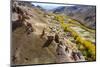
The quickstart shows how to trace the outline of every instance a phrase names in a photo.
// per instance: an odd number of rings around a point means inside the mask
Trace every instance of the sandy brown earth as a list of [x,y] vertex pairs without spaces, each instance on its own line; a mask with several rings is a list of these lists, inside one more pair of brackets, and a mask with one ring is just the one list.
[[[51,27],[55,28],[53,27],[57,28],[57,27],[55,27],[57,24],[59,30],[62,32],[60,33],[59,33],[61,40],[64,40],[61,42],[66,42],[66,38],[61,36],[63,35],[63,33],[62,29],[59,29],[62,27],[59,24],[55,23],[51,23],[52,19],[47,17],[44,17],[44,12],[37,8],[36,7],[32,8],[25,6],[21,6],[17,5],[22,11],[24,14],[26,11],[27,15],[22,15],[22,19],[23,17],[24,16],[28,17],[30,19],[25,19],[21,21],[21,25],[19,22],[19,20],[18,16],[22,14],[19,13],[19,14],[15,11],[16,12],[12,12],[12,24],[15,23],[13,26],[17,24],[19,25],[13,30],[12,31],[12,37],[11,54],[11,58],[12,64],[24,65],[27,64],[39,64],[54,63],[71,62],[75,62],[75,61],[71,54],[72,54],[73,47],[70,43],[70,46],[68,43],[63,45],[58,46],[59,43],[57,43],[53,40],[47,47],[48,41],[47,43],[48,39],[48,36],[52,36],[54,37],[57,32],[52,32],[53,30],[52,31]],[[26,31],[27,27],[27,26],[26,22],[30,23],[32,27],[33,31],[32,32]],[[70,47],[69,52],[66,52],[65,49],[66,47]],[[76,62],[79,60],[79,61],[85,61],[84,57],[83,59],[80,60],[78,59]],[[58,53],[61,52],[62,54],[60,55],[56,53]],[[46,47],[42,47],[45,46],[46,41],[47,42]],[[44,30],[44,34],[45,35],[41,36],[43,33]],[[79,50],[74,46],[77,51]],[[29,32],[29,34],[26,33]],[[16,8],[15,6],[14,8]],[[54,20],[53,22],[55,22]],[[17,22],[14,22],[15,21]]]
[[[43,29],[47,26],[45,22],[41,21],[42,19],[43,21],[43,18],[39,18],[38,13],[37,15],[37,11],[36,13],[34,9],[31,11],[29,12],[33,12],[33,18],[32,16],[30,20],[26,20],[31,23],[33,28],[35,29],[35,31],[28,35],[27,35],[25,31],[25,27],[23,26],[19,28],[16,29],[12,34],[12,54],[14,55],[12,55],[14,59],[14,63],[17,64],[34,64],[32,63],[37,64],[50,63],[54,63],[55,61],[55,57],[56,59],[54,52],[55,54],[55,49],[51,46],[48,48],[44,48],[42,47],[44,44],[46,40],[47,39],[41,39],[40,36],[42,32]],[[18,18],[15,16],[13,16],[13,18]]]

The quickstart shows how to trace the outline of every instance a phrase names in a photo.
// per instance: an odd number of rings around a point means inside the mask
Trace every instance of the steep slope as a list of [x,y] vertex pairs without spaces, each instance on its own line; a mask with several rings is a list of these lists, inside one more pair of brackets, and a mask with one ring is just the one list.
[[[28,14],[28,16],[31,15],[30,19],[25,20],[30,23],[31,23],[31,24],[34,29],[34,31],[32,32],[29,33],[31,34],[27,34],[28,31],[26,31],[25,21],[22,21],[21,24],[21,26],[19,22],[20,21],[16,22],[13,21],[19,20],[18,18],[18,13],[14,12],[12,16],[12,18],[13,22],[11,22],[14,23],[12,27],[13,27],[14,30],[11,31],[13,31],[12,34],[12,64],[34,64],[32,63],[36,64],[51,63],[55,62],[55,56],[53,55],[56,55],[52,53],[51,49],[53,50],[55,49],[53,47],[52,49],[52,45],[50,50],[49,48],[42,48],[42,47],[47,39],[43,38],[45,39],[41,39],[40,36],[42,34],[42,30],[45,29],[43,28],[47,26],[43,19],[45,19],[41,17],[41,14],[40,16],[35,8],[33,9],[29,8],[31,7],[26,7],[22,8],[24,6],[17,6],[21,8],[21,10],[23,10],[23,12],[28,11],[26,12],[31,14]],[[54,52],[56,51],[54,51],[52,51]],[[40,17],[42,18],[39,18]]]
[[95,6],[81,5],[76,5],[74,6],[67,6],[59,7],[53,10],[55,11],[52,12],[57,13],[63,13],[68,16],[70,16],[70,17],[79,21],[81,22],[79,23],[81,23],[85,26],[92,29],[95,29],[96,20],[95,22],[96,18],[95,20],[96,16],[96,13],[95,15],[96,11],[95,9],[97,8]]
[[[87,61],[95,60],[94,56],[95,56],[94,46],[93,46],[91,46],[95,44],[92,43],[95,43],[95,37],[87,38],[85,36],[89,37],[91,35],[83,34],[86,33],[90,33],[91,31],[91,30],[83,26],[78,22],[77,23],[71,18],[66,18],[66,16],[62,14],[63,10],[60,14],[49,12],[47,12],[40,7],[39,6],[35,6],[29,2],[14,2],[12,6],[12,39],[11,52],[12,50],[11,58],[12,64],[18,65],[21,64],[21,65],[28,64],[38,64],[55,63],[72,62],[85,61],[89,60]],[[84,43],[80,43],[83,41],[80,42],[79,38],[85,42],[86,42],[84,47]],[[94,55],[90,54],[89,53],[92,53],[88,51],[91,50],[93,51],[93,54]],[[74,22],[76,23],[69,22],[69,19]],[[94,36],[94,32],[90,34]],[[76,8],[72,8],[73,10],[78,9]],[[82,53],[82,51],[87,52],[87,53]],[[93,42],[91,43],[91,39],[93,39]],[[80,45],[83,48],[81,49],[80,50]],[[65,11],[65,7],[61,9],[64,9]],[[89,47],[93,47],[93,49]],[[89,45],[87,44],[88,42],[89,44]],[[77,47],[78,45],[79,47],[79,48]],[[87,56],[88,53],[89,56]],[[88,41],[89,39],[90,41]],[[65,19],[67,20],[64,20]],[[84,33],[81,33],[82,32]]]

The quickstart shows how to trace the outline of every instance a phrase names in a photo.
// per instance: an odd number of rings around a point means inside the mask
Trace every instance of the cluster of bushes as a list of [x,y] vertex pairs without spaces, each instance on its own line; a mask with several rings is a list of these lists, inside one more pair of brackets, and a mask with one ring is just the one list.
[[[81,38],[79,35],[76,39],[76,42],[82,44],[85,48],[85,49],[89,55],[91,55],[91,57],[93,60],[95,60],[95,45],[91,43],[93,42],[91,42]],[[89,56],[87,55],[88,58],[90,58],[90,56]]]
[[55,20],[60,21],[58,22],[64,23],[64,17],[59,15],[56,15],[55,18]]
[[[66,26],[64,30],[67,31],[71,32],[71,33],[74,38],[76,42],[76,44],[84,45],[82,46],[85,47],[87,50],[86,49],[87,53],[87,54],[91,55],[92,60],[95,60],[95,45],[90,41],[84,39],[78,34],[73,30],[71,28],[67,27]],[[86,57],[90,58],[90,56],[86,55]]]
[[[76,44],[80,44],[81,45],[85,48],[83,52],[83,53],[86,57],[84,58],[89,59],[95,60],[96,59],[95,56],[96,52],[95,54],[96,49],[95,51],[95,45],[90,41],[86,40],[83,38],[78,34],[76,33],[78,32],[76,32],[68,26],[71,26],[69,25],[64,23],[64,17],[62,16],[56,16],[55,19],[60,22],[62,27],[63,27],[64,31],[72,32],[71,33],[71,34],[74,38],[76,42]],[[84,53],[84,51],[85,51],[85,52]]]

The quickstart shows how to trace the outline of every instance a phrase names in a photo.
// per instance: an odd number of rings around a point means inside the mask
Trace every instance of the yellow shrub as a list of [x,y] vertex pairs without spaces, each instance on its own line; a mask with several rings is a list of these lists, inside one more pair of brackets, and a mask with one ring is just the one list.
[[[81,44],[81,45],[87,49],[88,49],[89,52],[92,57],[93,60],[95,60],[95,45],[91,43],[91,42],[84,39],[76,32],[72,29],[69,27],[73,25],[72,24],[68,24],[64,23],[64,17],[62,16],[57,15],[56,14],[55,19],[60,22],[61,25],[64,30],[64,31],[68,31],[71,32],[71,33],[74,38],[75,40],[76,38],[76,42]],[[73,20],[72,20],[69,22],[77,22]],[[89,58],[89,57],[88,56],[88,58]]]

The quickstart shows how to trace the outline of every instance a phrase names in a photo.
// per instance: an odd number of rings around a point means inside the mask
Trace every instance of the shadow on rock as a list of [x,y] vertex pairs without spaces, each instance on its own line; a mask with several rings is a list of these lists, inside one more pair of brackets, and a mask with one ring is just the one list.
[[42,47],[45,48],[43,47],[48,47],[52,42],[54,38],[53,36],[48,36],[48,40],[46,41]]
[[20,21],[19,23],[19,20],[15,20],[17,21],[12,21],[12,32],[23,25]]

